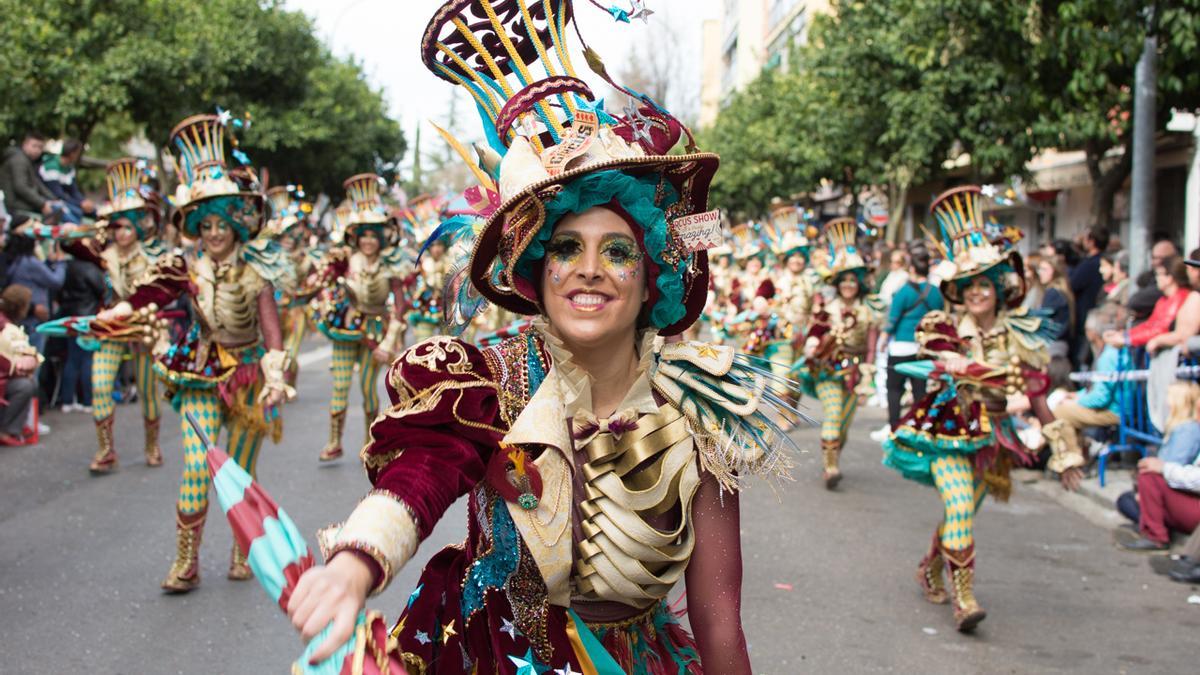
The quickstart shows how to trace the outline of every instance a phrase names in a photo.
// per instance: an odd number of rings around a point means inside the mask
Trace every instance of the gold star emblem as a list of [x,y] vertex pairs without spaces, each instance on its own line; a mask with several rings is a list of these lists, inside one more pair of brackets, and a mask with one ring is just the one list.
[[442,628],[442,640],[444,645],[447,644],[450,637],[457,634],[453,627],[456,620],[452,620]]
[[717,358],[718,354],[717,350],[712,346],[706,343],[694,343],[697,354],[702,358]]

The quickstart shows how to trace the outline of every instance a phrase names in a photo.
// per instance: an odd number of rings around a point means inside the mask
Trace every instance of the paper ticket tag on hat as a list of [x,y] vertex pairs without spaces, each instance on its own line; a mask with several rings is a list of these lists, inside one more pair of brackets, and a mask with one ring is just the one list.
[[551,176],[559,175],[564,171],[571,160],[585,153],[596,137],[599,124],[598,116],[594,112],[583,110],[578,110],[567,136],[557,145],[547,151],[543,159],[543,164],[547,172]]
[[674,237],[682,249],[689,252],[695,252],[714,248],[722,244],[723,240],[721,225],[721,218],[719,208],[707,212],[681,217],[672,221],[672,229]]

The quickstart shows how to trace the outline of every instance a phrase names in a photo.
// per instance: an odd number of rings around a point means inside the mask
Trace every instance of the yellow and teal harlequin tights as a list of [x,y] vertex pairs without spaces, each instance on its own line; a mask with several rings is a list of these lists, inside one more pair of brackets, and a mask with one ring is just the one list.
[[848,391],[841,379],[822,379],[815,384],[815,388],[822,407],[823,415],[821,426],[820,437],[823,442],[844,442],[857,408],[857,395],[852,391]]
[[962,551],[973,545],[973,518],[987,492],[987,484],[975,478],[972,456],[952,455],[938,458],[931,463],[934,482],[944,505],[944,520],[939,526],[938,532],[943,548],[955,551]]
[[333,392],[330,408],[331,414],[339,414],[346,410],[355,366],[360,370],[360,389],[363,399],[363,410],[371,415],[379,409],[379,398],[377,388],[377,379],[382,366],[372,358],[372,350],[360,342],[345,342],[333,341],[332,346],[332,355],[330,368],[333,378]]
[[154,358],[148,350],[134,349],[127,343],[107,341],[101,343],[100,349],[94,353],[92,376],[93,398],[93,416],[95,421],[100,422],[112,415],[115,409],[115,402],[113,396],[116,377],[124,355],[128,352],[133,360],[136,380],[143,418],[149,422],[159,418],[157,378],[153,371]]
[[[217,443],[222,426],[228,430],[227,444],[224,448],[232,459],[252,476],[256,476],[256,463],[266,429],[264,425],[251,426],[237,416],[224,404],[216,390],[184,389],[179,393],[179,406],[184,454],[184,465],[177,505],[180,514],[193,515],[207,510],[210,478],[206,461],[205,448],[187,420],[186,413],[190,412],[212,442]],[[254,385],[239,393],[246,407],[261,414],[261,409],[256,400],[261,386]]]

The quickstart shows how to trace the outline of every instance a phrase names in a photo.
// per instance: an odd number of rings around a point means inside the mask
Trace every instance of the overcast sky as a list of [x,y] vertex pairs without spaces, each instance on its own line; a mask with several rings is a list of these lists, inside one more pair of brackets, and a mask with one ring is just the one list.
[[[371,83],[385,92],[393,116],[400,121],[411,144],[417,126],[431,119],[444,121],[448,97],[453,86],[429,73],[420,60],[420,39],[428,20],[445,1],[441,0],[285,0],[289,8],[301,10],[314,19],[317,35],[339,55],[351,55],[361,63]],[[647,8],[654,11],[648,25],[637,19],[628,24],[615,22],[608,14],[584,0],[574,2],[576,19],[585,38],[604,60],[610,73],[619,73],[626,62],[626,55],[636,40],[645,40],[654,30],[672,30],[680,44],[686,72],[680,73],[681,87],[698,92],[701,48],[701,24],[704,19],[720,17],[722,0],[646,0]],[[473,106],[461,105],[461,127],[468,137],[480,128]],[[581,55],[571,58],[578,74],[597,90],[602,83],[587,68]],[[598,0],[604,7],[614,4],[628,9],[631,0]],[[571,30],[570,37],[575,53],[579,54],[576,36]],[[423,140],[433,138],[430,127],[423,128]]]

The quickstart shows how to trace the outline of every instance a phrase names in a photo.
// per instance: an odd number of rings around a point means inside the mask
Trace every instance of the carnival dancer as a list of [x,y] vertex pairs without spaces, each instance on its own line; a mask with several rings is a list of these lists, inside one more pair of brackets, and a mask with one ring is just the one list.
[[319,455],[319,461],[332,461],[343,456],[342,440],[350,390],[355,369],[359,372],[365,424],[368,430],[379,410],[377,379],[381,367],[391,362],[402,345],[403,335],[404,283],[413,274],[412,256],[400,246],[399,229],[388,213],[379,192],[384,179],[368,172],[350,177],[344,183],[351,206],[349,221],[343,234],[346,247],[332,248],[322,266],[322,283],[329,286],[319,301],[317,327],[332,343],[333,390],[330,405],[330,436]]
[[776,261],[771,273],[774,296],[772,300],[772,310],[784,328],[778,331],[778,340],[768,358],[772,363],[772,370],[781,377],[788,377],[795,359],[795,342],[803,338],[802,331],[810,315],[814,296],[820,284],[820,274],[809,263],[809,254],[816,231],[808,225],[801,209],[792,204],[775,199],[772,204],[768,238],[769,247]]
[[266,195],[270,215],[262,235],[276,240],[287,254],[289,261],[293,268],[291,283],[286,287],[276,289],[278,306],[280,310],[284,349],[288,359],[287,382],[294,387],[298,377],[298,359],[300,347],[308,328],[307,306],[317,291],[311,287],[318,257],[311,255],[307,245],[310,233],[308,218],[312,211],[311,203],[303,201],[304,193],[302,186],[277,186],[267,190]]
[[420,223],[428,223],[427,218],[416,221],[418,225],[416,229],[418,240],[424,242],[424,249],[420,254],[415,282],[411,292],[411,310],[407,315],[408,323],[413,329],[414,339],[418,341],[423,340],[439,332],[438,327],[441,322],[442,311],[440,306],[442,290],[446,283],[450,265],[448,254],[449,244],[444,236],[429,240],[428,236],[434,233],[437,223],[432,221],[431,226],[420,227]]
[[833,489],[842,480],[839,463],[857,407],[858,397],[873,392],[874,356],[881,315],[877,299],[868,295],[866,279],[869,270],[857,247],[858,224],[854,218],[844,217],[832,220],[824,227],[829,250],[829,271],[825,284],[831,288],[835,296],[812,314],[805,333],[802,360],[795,366],[806,394],[819,399],[823,413],[820,436],[823,462],[823,478],[827,489]]
[[[94,263],[105,271],[108,292],[107,305],[111,307],[128,299],[168,249],[157,237],[162,217],[161,200],[147,186],[142,161],[125,157],[106,166],[106,187],[109,200],[98,209],[97,236],[92,238],[64,240],[62,248],[74,257]],[[143,419],[145,463],[153,468],[163,464],[159,440],[160,417],[157,379],[154,375],[152,345],[141,341],[101,340],[95,354],[92,370],[93,416],[97,432],[98,448],[88,469],[94,475],[109,474],[117,468],[118,458],[114,442],[114,384],[123,359],[127,356],[132,359]]]
[[[930,208],[939,226],[941,241],[935,244],[956,269],[940,286],[947,301],[963,306],[964,314],[957,324],[943,311],[930,312],[916,331],[922,354],[932,360],[931,391],[906,414],[884,443],[885,463],[910,479],[936,487],[943,503],[943,517],[933,536],[930,549],[917,568],[917,580],[928,600],[939,605],[951,600],[957,629],[968,633],[987,616],[974,595],[975,546],[973,528],[974,516],[987,493],[1004,502],[1011,492],[1010,470],[1013,464],[1031,465],[1036,455],[1021,444],[1008,411],[1008,397],[1026,392],[1035,413],[1045,423],[1053,420],[1045,403],[1047,346],[1057,327],[1041,314],[1020,307],[1025,291],[1022,259],[1016,251],[1006,252],[989,240],[979,186],[965,186],[943,193]],[[1063,487],[1076,488],[1081,475],[1082,455],[1055,452],[1048,466],[1061,474]],[[943,576],[947,570],[951,581],[948,595]]]
[[[196,317],[185,335],[169,347],[153,368],[164,382],[173,407],[180,412],[185,464],[177,504],[177,556],[161,586],[170,593],[186,593],[200,583],[199,551],[208,505],[209,479],[204,446],[184,417],[188,412],[200,422],[209,438],[217,438],[222,428],[227,429],[230,456],[253,476],[262,440],[268,432],[276,443],[283,432],[277,406],[295,394],[284,378],[288,360],[283,349],[274,286],[290,284],[291,267],[284,252],[272,240],[256,237],[264,221],[263,196],[249,167],[230,170],[225,161],[226,125],[220,115],[191,116],[176,126],[171,135],[180,182],[175,197],[175,220],[183,233],[199,242],[192,255],[165,254],[124,301],[97,316],[104,319],[126,316],[137,310],[158,308],[187,294]],[[233,546],[228,576],[235,580],[250,578],[244,552]]]
[[[697,151],[686,128],[648,102],[617,118],[603,111],[586,85],[572,74],[565,40],[572,14],[569,2],[543,3],[535,25],[525,1],[455,0],[443,6],[427,29],[423,43],[426,62],[435,72],[482,97],[487,135],[503,158],[496,177],[501,205],[483,226],[473,249],[469,279],[483,296],[517,314],[537,316],[532,329],[484,350],[448,336],[433,337],[410,348],[393,365],[386,379],[392,404],[377,420],[362,456],[375,489],[330,538],[332,559],[302,577],[288,606],[294,623],[307,638],[334,624],[317,660],[350,635],[352,619],[369,592],[379,592],[400,571],[452,502],[467,494],[469,534],[465,544],[448,547],[431,559],[391,635],[410,673],[661,672],[750,673],[739,614],[741,566],[737,491],[739,477],[786,470],[785,437],[774,423],[769,376],[730,348],[657,338],[676,336],[700,316],[709,286],[705,251],[681,248],[680,218],[704,210],[718,157]],[[679,624],[664,598],[685,574],[694,641]],[[548,75],[522,88],[516,75],[491,82],[491,64],[532,77],[536,54],[546,54]],[[684,154],[667,154],[683,133],[689,138]],[[487,31],[488,40],[462,38],[466,30]],[[493,98],[505,90],[514,92],[506,103]],[[497,54],[474,54],[489,44]],[[523,49],[535,41],[546,49]]]

